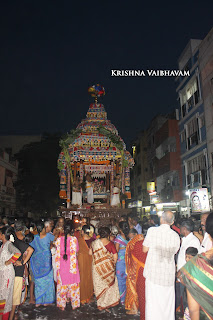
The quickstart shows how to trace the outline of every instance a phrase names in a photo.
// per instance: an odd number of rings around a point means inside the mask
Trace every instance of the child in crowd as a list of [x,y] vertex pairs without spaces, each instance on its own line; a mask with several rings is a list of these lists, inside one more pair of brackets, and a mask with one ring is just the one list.
[[[198,253],[198,252],[197,248],[192,247],[188,247],[186,250],[185,257],[186,262],[187,262],[197,255]],[[184,315],[183,319],[185,320],[189,320],[191,319],[190,317],[189,310],[188,306],[187,306],[184,311]],[[185,295],[186,293],[186,289],[184,293]]]

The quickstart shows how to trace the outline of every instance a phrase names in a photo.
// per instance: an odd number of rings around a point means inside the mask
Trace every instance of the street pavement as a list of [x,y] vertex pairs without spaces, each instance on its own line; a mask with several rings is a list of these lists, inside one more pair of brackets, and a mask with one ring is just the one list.
[[42,306],[36,308],[35,305],[30,305],[27,300],[24,305],[21,306],[20,310],[16,316],[16,320],[62,320],[73,319],[71,320],[77,319],[88,320],[86,319],[92,320],[117,319],[128,320],[126,319],[133,320],[139,320],[141,316],[137,315],[126,315],[124,307],[120,305],[112,309],[111,313],[104,311],[100,311],[97,309],[96,302],[92,302],[91,304],[84,305],[77,309],[73,311],[70,305],[67,305],[65,312],[60,310],[54,305],[50,305],[46,307]]

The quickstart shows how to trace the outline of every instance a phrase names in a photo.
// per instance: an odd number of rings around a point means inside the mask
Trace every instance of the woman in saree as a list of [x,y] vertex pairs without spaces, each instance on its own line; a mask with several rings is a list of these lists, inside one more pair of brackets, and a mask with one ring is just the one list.
[[80,280],[80,276],[78,267],[77,254],[79,250],[78,242],[77,238],[72,235],[74,231],[73,226],[71,222],[67,222],[64,227],[64,235],[58,238],[55,243],[56,249],[56,256],[57,280],[57,307],[64,311],[68,301],[71,301],[72,308],[73,310],[80,307],[80,285],[79,287]]
[[92,242],[90,252],[89,252],[92,256],[92,270],[94,291],[97,301],[97,306],[99,310],[105,310],[110,313],[109,309],[119,304],[119,294],[118,283],[117,278],[115,272],[115,267],[117,259],[117,252],[115,247],[113,243],[109,241],[110,233],[110,229],[106,227],[101,227],[99,230],[100,239],[96,239],[96,240]]
[[36,307],[40,306],[41,304],[47,306],[45,305],[51,304],[55,302],[55,290],[53,273],[52,264],[52,257],[51,253],[50,248],[55,237],[51,233],[47,233],[43,222],[39,222],[37,226],[38,235],[34,235],[34,240],[29,244],[34,248],[34,252],[30,260],[30,262],[34,278],[35,288],[35,293]]
[[145,264],[146,256],[147,254],[142,252],[142,247],[144,239],[143,235],[137,233],[137,232],[134,228],[130,230],[129,235],[130,240],[128,244],[127,244],[125,260],[126,260],[127,279],[126,282],[126,295],[125,306],[127,314],[137,314],[139,308],[140,311],[140,320],[145,320],[145,279],[143,275],[143,272]]
[[128,243],[129,226],[127,222],[123,221],[119,222],[119,233],[115,239],[114,241],[118,255],[118,259],[116,265],[116,273],[118,281],[119,290],[120,294],[120,300],[121,304],[125,305],[126,291],[126,279],[127,277],[126,272],[125,255],[126,251],[126,247]]
[[92,268],[92,257],[89,253],[89,249],[91,248],[91,244],[95,239],[93,238],[94,230],[92,226],[87,225],[83,225],[81,232],[81,236],[78,239],[79,246],[78,259],[80,275],[80,298],[81,304],[89,303],[93,296],[93,289]]
[[15,273],[13,265],[18,259],[21,255],[21,252],[13,245],[11,241],[14,240],[15,236],[13,228],[6,226],[0,229],[0,240],[2,241],[2,245],[0,249],[0,320],[6,320],[9,318],[9,314],[12,309],[13,292]]
[[[182,283],[186,286],[187,292],[187,298],[191,320],[200,320],[213,319],[213,245],[211,249],[205,253],[199,254],[186,263],[180,270],[178,277]],[[212,242],[213,243],[213,213],[210,213],[206,221],[206,231],[209,235]]]

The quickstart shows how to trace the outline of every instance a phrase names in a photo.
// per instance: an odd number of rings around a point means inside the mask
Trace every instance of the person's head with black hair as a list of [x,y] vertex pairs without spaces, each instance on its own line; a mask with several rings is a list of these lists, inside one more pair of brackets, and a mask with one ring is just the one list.
[[213,241],[213,212],[211,212],[208,216],[206,220],[206,231],[209,235],[211,238],[212,243]]
[[180,228],[180,234],[185,237],[190,234],[190,233],[194,231],[194,222],[190,219],[186,219],[182,221]]
[[47,232],[45,230],[44,222],[42,221],[37,222],[37,225],[36,225],[38,233],[39,235],[43,230],[43,232]]
[[64,217],[59,217],[56,225],[57,228],[62,229],[64,228],[65,221]]
[[63,259],[66,260],[68,259],[67,254],[67,239],[69,235],[70,237],[73,233],[74,229],[73,230],[73,225],[72,221],[67,221],[64,226],[64,247],[65,252],[63,256]]
[[155,226],[159,226],[160,224],[160,217],[159,219],[158,215],[151,215],[150,218],[150,222]]
[[26,228],[25,224],[23,220],[19,220],[15,221],[14,227],[16,233],[17,232],[25,233]]
[[201,227],[202,229],[204,235],[206,231],[206,221],[210,213],[211,212],[206,212],[202,214],[201,217]]
[[124,237],[126,239],[128,239],[129,229],[130,231],[129,224],[127,222],[123,221],[119,222],[119,232],[123,238]]
[[24,241],[25,243],[30,244],[34,239],[34,235],[30,232],[25,236]]
[[14,228],[15,223],[15,219],[13,218],[9,218],[8,221],[8,225]]
[[109,239],[110,235],[110,229],[107,227],[100,227],[98,230],[98,232],[100,236],[101,240],[102,239],[104,238]]
[[143,217],[142,221],[143,223],[144,224],[148,222],[148,217],[144,216]]
[[133,228],[129,230],[128,238],[131,240],[137,235],[138,235],[138,233],[136,229],[134,228]]
[[198,254],[198,249],[194,247],[188,247],[186,250],[185,254],[185,258],[186,262],[187,262],[192,259],[192,258]]
[[30,223],[30,232],[36,232],[37,230],[36,223],[32,221]]
[[83,227],[85,225],[90,225],[90,217],[82,217],[81,220],[81,226]]
[[149,228],[151,227],[150,223],[146,222],[148,223],[143,224],[143,233],[144,237],[145,237]]
[[[0,239],[3,243],[3,244],[7,241],[11,240],[11,242],[14,242],[16,238],[16,235],[13,227],[7,226],[3,226],[5,227],[0,228]],[[12,235],[12,239],[11,237]]]
[[24,225],[25,223],[26,228],[29,228],[30,226],[30,219],[29,218],[25,218]]

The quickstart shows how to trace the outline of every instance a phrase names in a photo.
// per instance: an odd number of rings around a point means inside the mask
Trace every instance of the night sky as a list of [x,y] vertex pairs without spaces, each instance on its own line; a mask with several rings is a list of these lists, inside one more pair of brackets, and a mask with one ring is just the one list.
[[158,113],[169,113],[177,106],[174,77],[111,77],[111,69],[178,69],[177,60],[190,38],[203,39],[213,26],[213,1],[190,1],[109,1],[55,1],[51,0],[33,1],[4,1],[0,11],[0,41],[1,46],[0,55],[1,68],[0,85],[0,134],[39,134],[43,132],[65,132],[76,127],[85,115],[92,100],[87,93],[88,86],[99,83],[105,87],[106,95],[103,100],[109,118],[116,127],[124,140],[128,143],[135,137],[140,130],[145,129],[151,119]]

